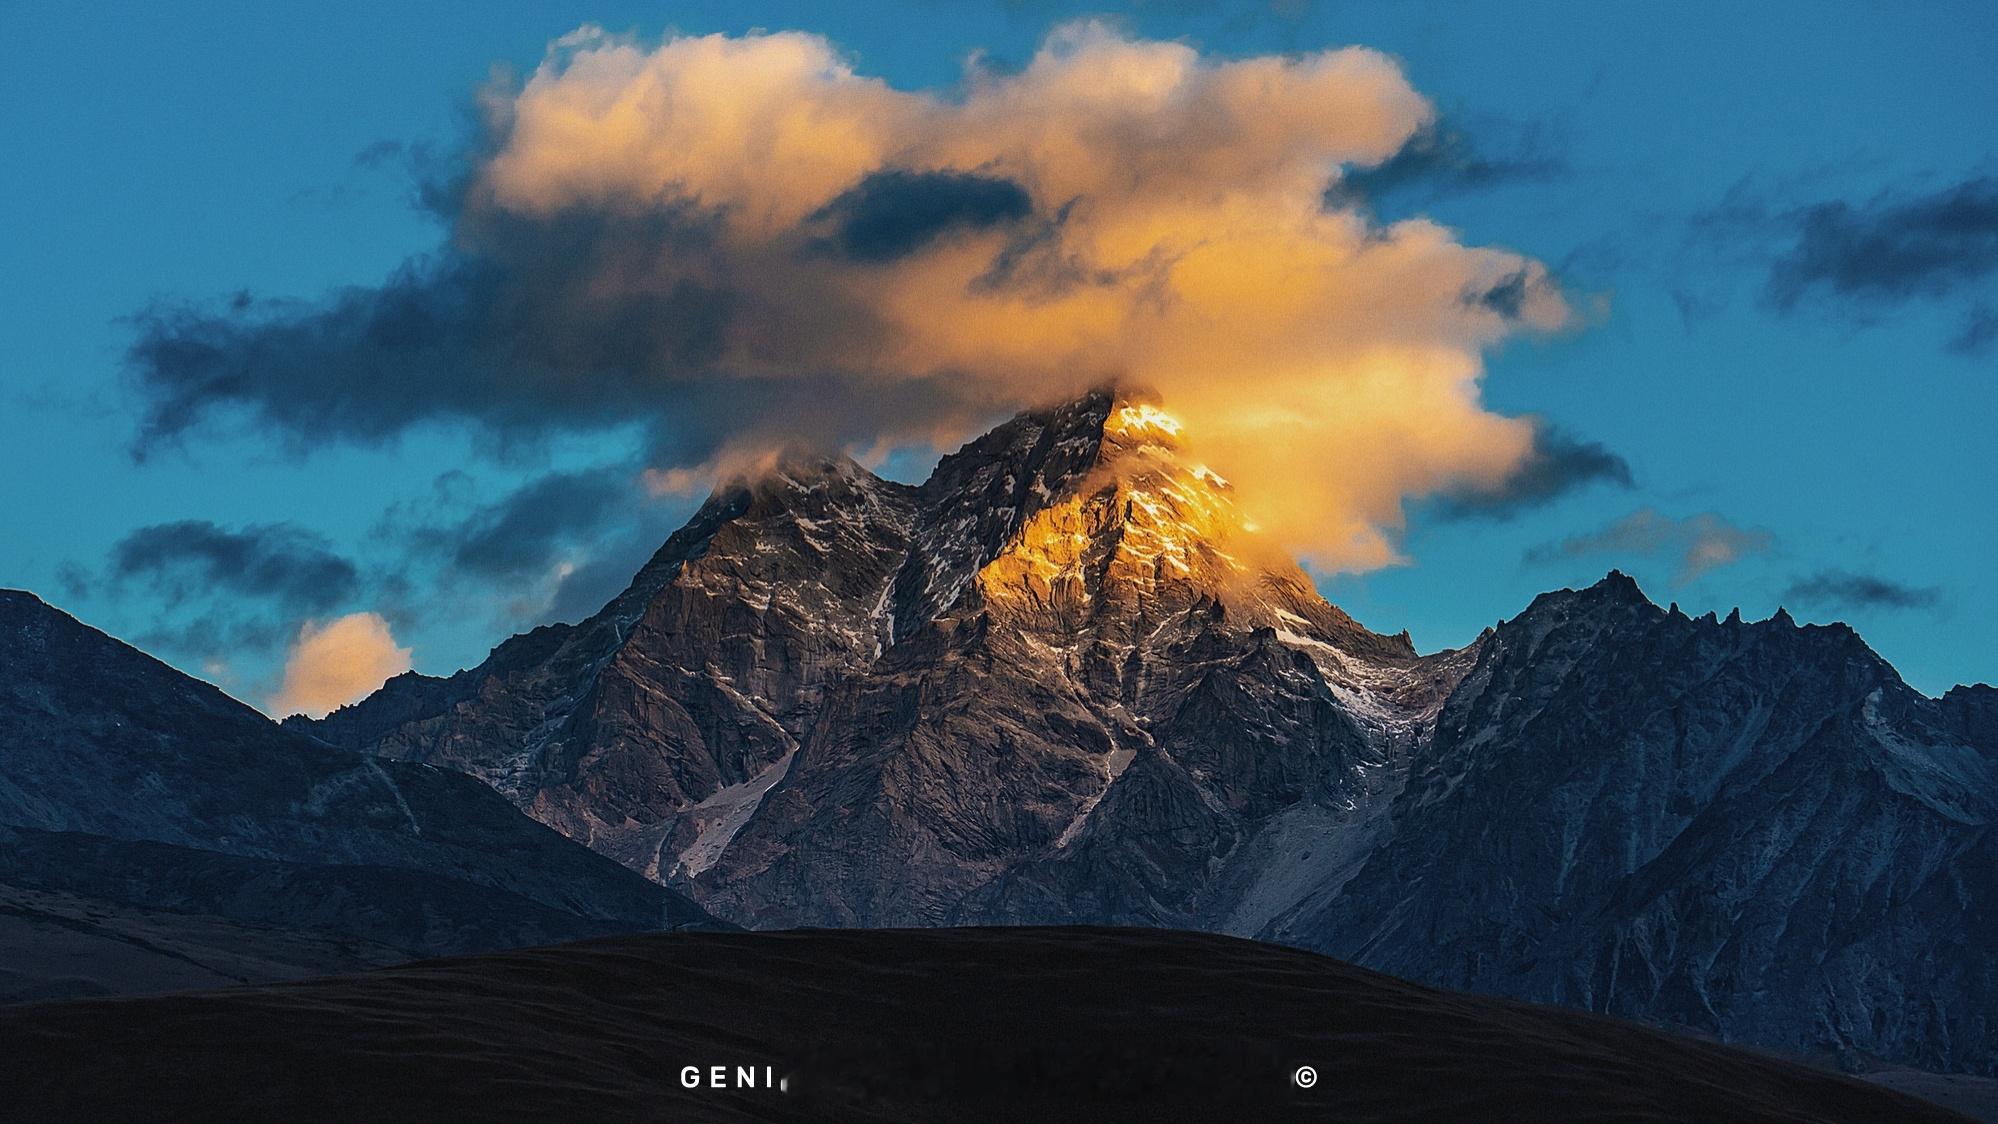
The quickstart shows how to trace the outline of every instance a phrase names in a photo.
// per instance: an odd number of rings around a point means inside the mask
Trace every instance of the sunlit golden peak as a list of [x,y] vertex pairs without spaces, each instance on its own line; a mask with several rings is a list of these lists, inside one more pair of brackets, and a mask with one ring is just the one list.
[[1152,404],[1132,404],[1120,407],[1105,422],[1105,432],[1113,436],[1142,440],[1177,440],[1183,431],[1182,422]]

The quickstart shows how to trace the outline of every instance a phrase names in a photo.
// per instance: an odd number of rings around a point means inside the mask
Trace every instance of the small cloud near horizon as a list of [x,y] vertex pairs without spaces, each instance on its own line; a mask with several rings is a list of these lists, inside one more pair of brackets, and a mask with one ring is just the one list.
[[308,621],[302,626],[287,655],[280,688],[266,700],[265,713],[277,718],[300,713],[316,719],[343,705],[359,701],[381,687],[390,678],[411,669],[411,649],[397,646],[387,621],[375,612],[358,612],[325,622]]
[[1749,556],[1768,553],[1774,546],[1774,536],[1765,530],[1738,527],[1712,511],[1675,519],[1645,507],[1595,532],[1575,536],[1528,550],[1523,560],[1532,565],[1563,559],[1603,555],[1654,558],[1675,564],[1674,585],[1684,585],[1708,573],[1733,564]]
[[1942,591],[1938,587],[1913,585],[1873,574],[1857,573],[1834,568],[1796,577],[1782,595],[1786,601],[1848,609],[1873,608],[1903,610],[1937,608],[1941,602]]

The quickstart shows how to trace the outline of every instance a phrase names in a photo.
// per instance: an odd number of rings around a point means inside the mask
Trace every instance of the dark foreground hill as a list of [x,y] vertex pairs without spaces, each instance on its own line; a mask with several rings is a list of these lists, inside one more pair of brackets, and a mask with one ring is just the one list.
[[[1583,1013],[1433,990],[1293,949],[1198,933],[1120,929],[1020,928],[645,935],[407,965],[349,977],[157,997],[22,1005],[0,1010],[0,1055],[8,1059],[8,1111],[23,1119],[417,1119],[490,1118],[736,1120],[1143,1119],[1920,1121],[1962,1119],[1923,1102],[1848,1078]],[[685,1088],[687,1066],[706,1080],[715,1066],[750,1069],[757,1088]],[[1317,1080],[1300,1088],[1298,1067],[1313,1066]]]

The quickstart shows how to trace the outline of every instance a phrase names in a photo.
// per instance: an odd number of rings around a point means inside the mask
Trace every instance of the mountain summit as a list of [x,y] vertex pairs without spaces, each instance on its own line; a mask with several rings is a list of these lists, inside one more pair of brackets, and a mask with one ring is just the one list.
[[507,640],[480,666],[444,679],[405,674],[362,703],[294,727],[344,747],[471,772],[542,821],[746,926],[1141,923],[1278,939],[1428,981],[1586,1007],[1799,1052],[1990,1072],[1998,1065],[1998,911],[1991,823],[1998,797],[1998,731],[1989,687],[1921,698],[1847,628],[1687,617],[1655,607],[1627,576],[1546,596],[1464,649],[1419,656],[1406,637],[1373,633],[1319,596],[1304,573],[1263,544],[1230,484],[1191,456],[1178,423],[1158,401],[1106,391],[1016,417],[943,459],[920,487],[885,482],[848,460],[805,461],[716,493],[600,614]]
[[[482,666],[443,680],[405,674],[366,701],[300,727],[342,746],[461,769],[485,779],[537,817],[636,868],[768,924],[1066,919],[1069,880],[1119,901],[1116,920],[1210,924],[1258,880],[1246,871],[1219,898],[1200,876],[1218,839],[1245,840],[1271,815],[1337,820],[1373,803],[1391,704],[1380,697],[1435,669],[1427,696],[1436,702],[1449,661],[1419,661],[1406,638],[1375,635],[1323,600],[1294,564],[1274,563],[1237,510],[1227,481],[1183,455],[1178,423],[1153,402],[1103,391],[1010,421],[944,459],[919,488],[883,481],[849,460],[794,463],[762,480],[719,490],[607,608],[579,625],[546,627],[503,644]],[[1241,720],[1264,750],[1210,757],[1202,725]],[[1188,870],[1155,869],[1159,855],[1112,855],[1122,820]],[[1189,814],[1202,822],[1190,851],[1169,840]],[[1132,799],[1104,800],[1128,773]],[[822,893],[828,877],[852,889]],[[1420,717],[1393,720],[1398,736]]]

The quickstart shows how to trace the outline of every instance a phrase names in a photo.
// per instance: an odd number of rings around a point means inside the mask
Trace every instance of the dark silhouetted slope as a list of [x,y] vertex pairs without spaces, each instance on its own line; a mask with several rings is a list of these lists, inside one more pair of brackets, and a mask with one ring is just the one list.
[[[526,818],[484,785],[458,774],[350,753],[280,728],[249,708],[21,592],[0,592],[0,884],[49,902],[92,900],[106,907],[199,916],[248,940],[256,929],[299,930],[361,943],[355,956],[301,960],[302,971],[380,964],[382,947],[416,957],[712,921],[698,907]],[[34,924],[45,928],[68,907],[49,906]],[[61,986],[87,990],[87,972]],[[32,993],[32,981],[16,979],[16,994]]]
[[[344,978],[198,994],[0,1008],[0,1054],[29,1081],[11,1083],[9,1112],[34,1120],[162,1118],[301,1119],[1021,1120],[1726,1121],[1938,1121],[1962,1119],[1904,1095],[1832,1074],[1586,1014],[1432,990],[1293,949],[1201,934],[1133,930],[975,929],[632,937],[412,965]],[[685,1089],[682,1068],[723,1066],[785,1077],[788,1089]],[[1310,1089],[1293,1081],[1300,1065],[1316,1070]]]

